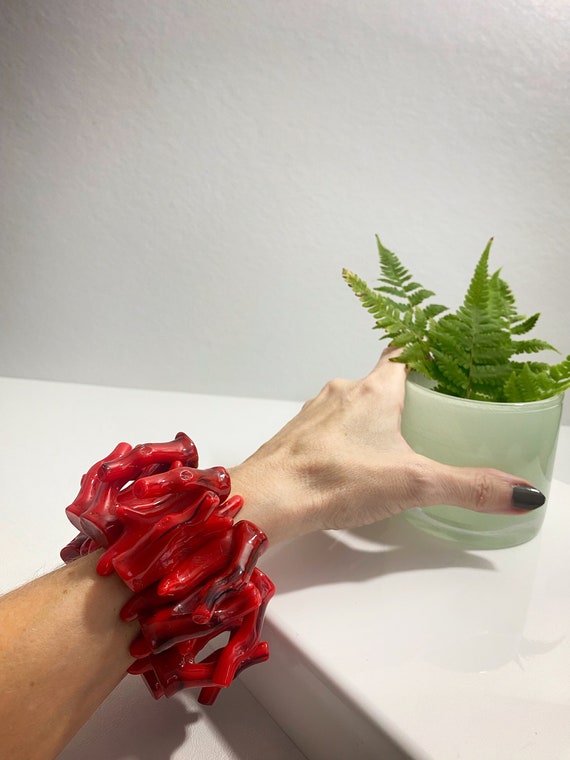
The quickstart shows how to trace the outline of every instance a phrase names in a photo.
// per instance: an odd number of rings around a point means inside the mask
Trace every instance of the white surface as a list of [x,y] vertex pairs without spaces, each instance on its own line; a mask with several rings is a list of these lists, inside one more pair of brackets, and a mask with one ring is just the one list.
[[[570,482],[570,429],[563,428],[549,511],[540,538],[521,547],[495,552],[469,552],[417,532],[400,518],[361,531],[317,534],[291,544],[275,547],[263,562],[279,589],[269,608],[267,629],[273,654],[269,663],[247,671],[241,679],[258,695],[310,760],[381,757],[385,760],[407,756],[391,746],[390,736],[415,760],[569,760],[570,754],[570,608],[568,598],[570,562],[568,552]],[[234,464],[276,430],[299,408],[295,403],[128,390],[0,379],[0,433],[4,454],[0,462],[3,496],[0,539],[4,590],[58,564],[58,548],[75,533],[64,517],[63,508],[76,494],[80,473],[118,441],[167,440],[181,428],[194,437],[205,464]],[[128,679],[101,709],[64,755],[65,759],[127,756],[144,760],[164,756],[184,760],[190,756],[251,760],[268,757],[299,758],[299,753],[261,709],[242,717],[249,702],[242,685],[213,711],[202,711],[188,695],[155,705],[136,679]],[[106,720],[112,721],[107,735],[100,735]]]
[[126,678],[60,755],[59,760],[265,760],[303,760],[306,756],[301,753],[240,682],[235,683],[212,708],[203,708],[190,693],[183,693],[166,701],[154,702],[140,678]]
[[400,254],[418,278],[453,306],[464,292],[475,261],[491,234],[496,238],[493,260],[512,284],[524,312],[543,311],[538,334],[570,354],[567,245],[570,237],[568,157],[570,4],[563,0],[381,0],[273,0],[167,0],[49,0],[0,1],[0,142],[2,169],[0,204],[0,374],[95,383],[305,400],[333,375],[359,376],[372,365],[379,346],[371,321],[340,278],[342,265],[376,279],[375,232]]

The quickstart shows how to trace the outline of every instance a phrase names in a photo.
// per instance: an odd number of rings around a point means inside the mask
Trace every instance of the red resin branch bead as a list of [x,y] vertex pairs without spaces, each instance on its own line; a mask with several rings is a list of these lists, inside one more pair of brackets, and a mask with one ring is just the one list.
[[266,607],[275,590],[274,584],[259,570],[257,579],[261,600],[260,606],[243,616],[240,626],[232,631],[228,644],[221,650],[214,674],[214,681],[219,685],[228,686],[234,678],[240,666],[246,666],[249,661],[257,656],[255,652],[260,642],[261,631]]
[[67,517],[78,530],[82,531],[82,527],[81,519],[84,513],[88,511],[92,507],[101,484],[101,480],[98,476],[99,469],[103,463],[124,455],[130,451],[132,447],[126,443],[119,443],[113,451],[105,458],[95,463],[81,479],[81,488],[75,500],[66,510]]
[[161,580],[158,587],[158,595],[163,596],[176,595],[203,584],[202,601],[198,603],[193,613],[195,621],[199,623],[206,623],[212,615],[215,603],[224,594],[247,583],[262,549],[267,540],[265,536],[254,524],[247,521],[240,521],[225,533],[216,535],[206,544],[191,554],[171,573]]
[[[226,630],[240,620],[248,613],[266,604],[266,596],[261,579],[261,572],[255,567],[251,580],[237,593],[228,593],[220,599],[208,623],[196,623],[193,617],[193,610],[196,604],[197,592],[182,600],[158,609],[149,606],[147,614],[139,612],[138,617],[142,634],[131,644],[131,654],[138,658],[147,656],[153,652],[158,653],[184,639],[199,637],[212,631]],[[138,615],[131,612],[125,614],[129,601],[120,613],[123,619],[135,619]]]
[[[80,533],[60,552],[66,564],[100,547],[105,549],[96,567],[100,576],[116,572],[134,593],[120,612],[123,621],[139,620],[141,632],[131,645],[131,655],[136,658],[128,672],[141,674],[154,697],[170,696],[183,687],[201,687],[199,701],[211,705],[222,688],[227,687],[243,669],[268,658],[268,643],[260,641],[265,608],[275,589],[270,579],[254,566],[267,545],[267,536],[250,521],[233,522],[243,503],[241,496],[230,496],[230,476],[222,466],[199,471],[196,446],[184,433],[179,433],[173,442],[137,445],[119,444],[112,453],[92,466],[82,479],[79,494],[65,512]],[[197,663],[196,659],[210,640],[227,631],[230,635],[227,644]]]
[[[247,660],[242,660],[235,673],[234,679],[244,670],[254,665],[267,661],[269,658],[269,647],[267,642],[260,642],[251,653]],[[221,690],[221,687],[213,686],[206,686],[201,689],[198,700],[201,704],[208,705],[212,705]]]
[[[136,551],[131,550],[112,555],[113,546],[102,557],[99,566],[107,555],[111,558],[113,567],[126,584],[134,591],[141,591],[174,570],[180,561],[180,557],[203,544],[210,536],[223,532],[232,526],[231,518],[213,516],[208,522],[207,531],[205,525],[202,532],[197,532],[196,527],[187,523],[180,524],[155,540],[146,542],[142,540],[136,545]],[[102,574],[107,574],[101,570]]]
[[[202,687],[199,701],[205,704],[212,704],[220,689],[228,686],[235,677],[245,668],[268,659],[269,655],[267,642],[252,643],[248,650],[237,653],[235,665],[222,681],[216,675],[222,655],[226,648],[218,649],[198,663],[195,661],[204,647],[217,633],[213,633],[197,639],[188,640],[172,647],[160,654],[152,655],[136,661],[128,669],[130,673],[143,675],[152,694],[157,698],[163,695],[169,697],[186,687]],[[227,663],[222,663],[224,670]]]
[[123,531],[115,542],[100,559],[98,566],[98,572],[103,575],[110,574],[114,568],[132,590],[139,590],[143,587],[133,579],[130,564],[131,559],[148,552],[153,542],[177,526],[184,524],[193,528],[194,535],[205,529],[209,517],[213,515],[215,509],[220,503],[220,497],[212,491],[205,491],[203,487],[195,485],[191,492],[185,495],[175,493],[168,497],[162,497],[160,501],[152,500],[148,501],[140,499],[138,503],[119,503],[115,511],[123,526]]
[[67,564],[82,556],[86,553],[83,548],[85,544],[91,541],[86,535],[80,533],[73,539],[61,550],[60,555],[61,559]]
[[173,441],[165,443],[154,443],[139,444],[123,455],[114,459],[108,458],[102,463],[99,469],[99,478],[105,482],[113,482],[117,480],[125,482],[139,478],[144,470],[157,464],[168,465],[177,460],[190,467],[196,468],[198,464],[198,455],[196,447],[189,437],[184,433],[178,433]]
[[138,660],[129,667],[128,672],[134,674],[142,674],[153,696],[157,699],[163,696],[169,697],[186,687],[200,688],[213,686],[213,676],[217,654],[213,653],[198,663],[194,662],[201,648],[196,646],[195,641],[188,641],[171,648],[159,656],[151,656],[142,660]]

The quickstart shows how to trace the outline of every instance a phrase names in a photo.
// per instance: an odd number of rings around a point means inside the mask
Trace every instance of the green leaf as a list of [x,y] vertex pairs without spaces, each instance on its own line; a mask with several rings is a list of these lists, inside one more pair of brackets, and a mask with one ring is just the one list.
[[561,382],[563,383],[570,379],[570,355],[568,355],[563,361],[555,365],[551,365],[549,370],[551,376],[557,383]]
[[554,383],[549,373],[545,371],[537,372],[533,371],[527,362],[525,363],[520,371],[513,371],[505,385],[504,391],[506,401],[519,403],[538,400],[554,394]]
[[512,354],[524,354],[537,353],[544,350],[549,350],[558,351],[551,344],[539,339],[529,339],[525,340],[512,341],[513,349]]
[[511,327],[511,333],[514,335],[520,335],[525,334],[534,328],[540,316],[540,313],[537,313],[527,318],[520,317],[520,321],[518,320],[513,320],[513,323]]
[[527,317],[518,313],[513,292],[498,270],[490,274],[489,263],[492,239],[488,243],[477,263],[462,304],[453,314],[441,304],[425,303],[435,294],[417,282],[395,254],[387,249],[377,237],[380,274],[378,286],[372,289],[360,278],[348,270],[343,270],[343,278],[374,319],[374,328],[381,332],[381,339],[389,339],[403,351],[398,360],[433,380],[437,391],[460,397],[513,402],[535,400],[562,392],[570,387],[570,356],[555,365],[533,361],[518,361],[512,357],[554,349],[550,343],[536,338],[519,339],[515,336],[527,335],[535,326],[540,314]]

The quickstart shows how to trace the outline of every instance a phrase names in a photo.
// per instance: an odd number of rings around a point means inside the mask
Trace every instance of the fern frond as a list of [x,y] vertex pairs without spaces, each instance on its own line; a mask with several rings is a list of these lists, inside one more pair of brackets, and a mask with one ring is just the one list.
[[510,375],[512,371],[511,367],[508,362],[503,364],[478,364],[473,367],[471,371],[471,379],[474,384],[478,384],[482,383],[492,385],[496,387],[502,386]]
[[[422,285],[416,282],[412,282],[406,284],[403,289],[406,293],[422,288]],[[430,295],[436,295],[430,291],[429,292]]]
[[550,365],[548,368],[548,372],[555,385],[554,386],[554,391],[556,394],[561,393],[570,388],[570,354],[561,362],[555,365]]
[[378,235],[376,236],[377,248],[380,261],[380,268],[382,276],[382,281],[402,287],[412,279],[412,275],[404,266],[396,254],[384,247]]
[[417,306],[422,303],[427,299],[435,295],[432,291],[421,288],[420,288],[408,293],[408,301],[411,306]]
[[378,285],[373,290],[354,273],[343,269],[343,277],[364,306],[375,318],[374,328],[382,331],[381,339],[387,338],[403,350],[397,360],[433,380],[437,391],[460,397],[494,401],[531,401],[554,395],[570,388],[570,355],[556,365],[535,361],[516,361],[512,357],[556,349],[548,342],[533,338],[519,339],[534,328],[540,315],[525,316],[518,313],[513,292],[501,275],[501,270],[489,273],[489,258],[493,239],[489,241],[476,266],[462,305],[453,313],[448,313],[447,306],[425,302],[435,294],[417,282],[395,254],[387,249],[376,237],[380,266]]
[[492,238],[488,243],[477,264],[464,300],[465,307],[483,307],[487,305],[489,300],[489,282],[488,263],[490,251],[493,240]]
[[348,270],[343,270],[343,277],[364,306],[375,318],[375,328],[383,332],[382,338],[388,338],[398,347],[405,348],[413,346],[418,347],[407,351],[406,356],[410,367],[426,374],[429,355],[429,345],[426,337],[430,320],[448,309],[441,304],[430,304],[424,307],[420,305],[434,294],[419,283],[412,280],[412,276],[402,264],[396,255],[383,246],[378,237],[377,242],[381,273],[378,286],[372,290],[361,278]]
[[423,343],[425,339],[425,323],[416,325],[410,312],[383,294],[375,292],[369,288],[363,280],[349,270],[343,270],[343,277],[364,306],[373,316],[376,322],[375,328],[383,331],[381,338],[391,339],[397,346],[404,346],[411,343]]
[[550,371],[551,367],[547,362],[539,362],[533,361],[519,362],[510,360],[509,365],[512,371],[517,372],[521,372],[523,368],[527,365],[534,373],[538,373],[544,371]]
[[505,321],[505,326],[509,326],[513,323],[525,318],[517,313],[514,296],[508,284],[500,276],[500,270],[498,270],[490,276],[489,283],[489,308],[496,314],[501,316]]
[[547,371],[534,372],[527,362],[520,372],[512,372],[504,387],[505,401],[510,402],[519,403],[537,400],[554,395],[554,382]]
[[557,352],[557,349],[548,342],[538,339],[528,339],[522,340],[512,341],[512,354],[515,355],[537,353],[544,350],[551,350]]
[[437,349],[432,350],[433,364],[431,368],[432,375],[437,382],[437,390],[440,392],[463,397],[468,383],[468,374],[465,367],[452,356]]
[[531,331],[535,326],[540,316],[540,313],[537,313],[527,318],[521,316],[518,320],[514,319],[511,328],[511,333],[514,335],[520,335],[525,334]]
[[549,369],[550,374],[555,381],[564,383],[570,379],[570,354],[564,360],[559,363],[555,365],[551,365]]
[[[385,295],[392,295],[398,298],[407,300],[407,296],[406,292],[402,289],[397,287],[387,285],[382,287],[378,287],[374,289],[375,292],[384,294]],[[406,304],[402,303],[397,305],[403,309],[404,309]]]
[[430,331],[430,341],[434,362],[447,380],[453,380],[453,390],[456,394],[459,389],[459,376],[456,372],[451,376],[451,371],[443,357],[452,357],[455,365],[462,370],[463,381],[460,389],[462,397],[471,398],[487,395],[484,388],[485,383],[481,383],[482,375],[478,375],[478,367],[484,367],[487,374],[487,385],[496,385],[489,382],[491,377],[488,367],[492,365],[503,367],[508,363],[510,341],[501,319],[487,311],[484,299],[488,299],[489,291],[482,278],[478,280],[471,280],[474,284],[469,297],[455,314],[447,315],[434,324]]
[[386,331],[385,337],[390,337],[394,332],[398,334],[401,323],[400,309],[398,304],[391,299],[387,297],[374,292],[364,281],[355,274],[346,269],[342,271],[344,278],[364,307],[372,314],[376,321],[376,327],[381,328]]
[[[406,344],[402,344],[403,350],[399,357],[394,360],[405,364],[416,371],[427,377],[431,377],[431,372],[430,368],[431,360],[426,354],[425,348],[423,344],[415,343]],[[398,346],[398,342],[394,341],[394,345]]]
[[423,310],[426,319],[430,320],[448,310],[448,307],[438,304],[428,304]]

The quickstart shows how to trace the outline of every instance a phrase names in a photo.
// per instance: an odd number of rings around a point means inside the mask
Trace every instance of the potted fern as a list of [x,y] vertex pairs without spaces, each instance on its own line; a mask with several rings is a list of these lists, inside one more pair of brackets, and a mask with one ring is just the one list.
[[[518,313],[512,291],[499,271],[489,272],[490,240],[478,262],[462,304],[453,314],[447,307],[430,301],[435,294],[417,282],[395,254],[387,249],[377,237],[380,266],[379,285],[373,289],[354,273],[343,269],[343,277],[375,321],[375,328],[382,331],[382,336],[403,349],[397,360],[409,366],[402,428],[405,438],[418,453],[451,465],[492,467],[510,472],[531,482],[547,496],[550,488],[564,392],[570,385],[570,356],[555,365],[527,358],[539,352],[556,349],[545,341],[527,336],[541,315],[524,316]],[[446,504],[407,512],[408,519],[429,532],[478,548],[497,548],[523,543],[536,535],[544,518],[545,506],[516,517],[482,514]]]

